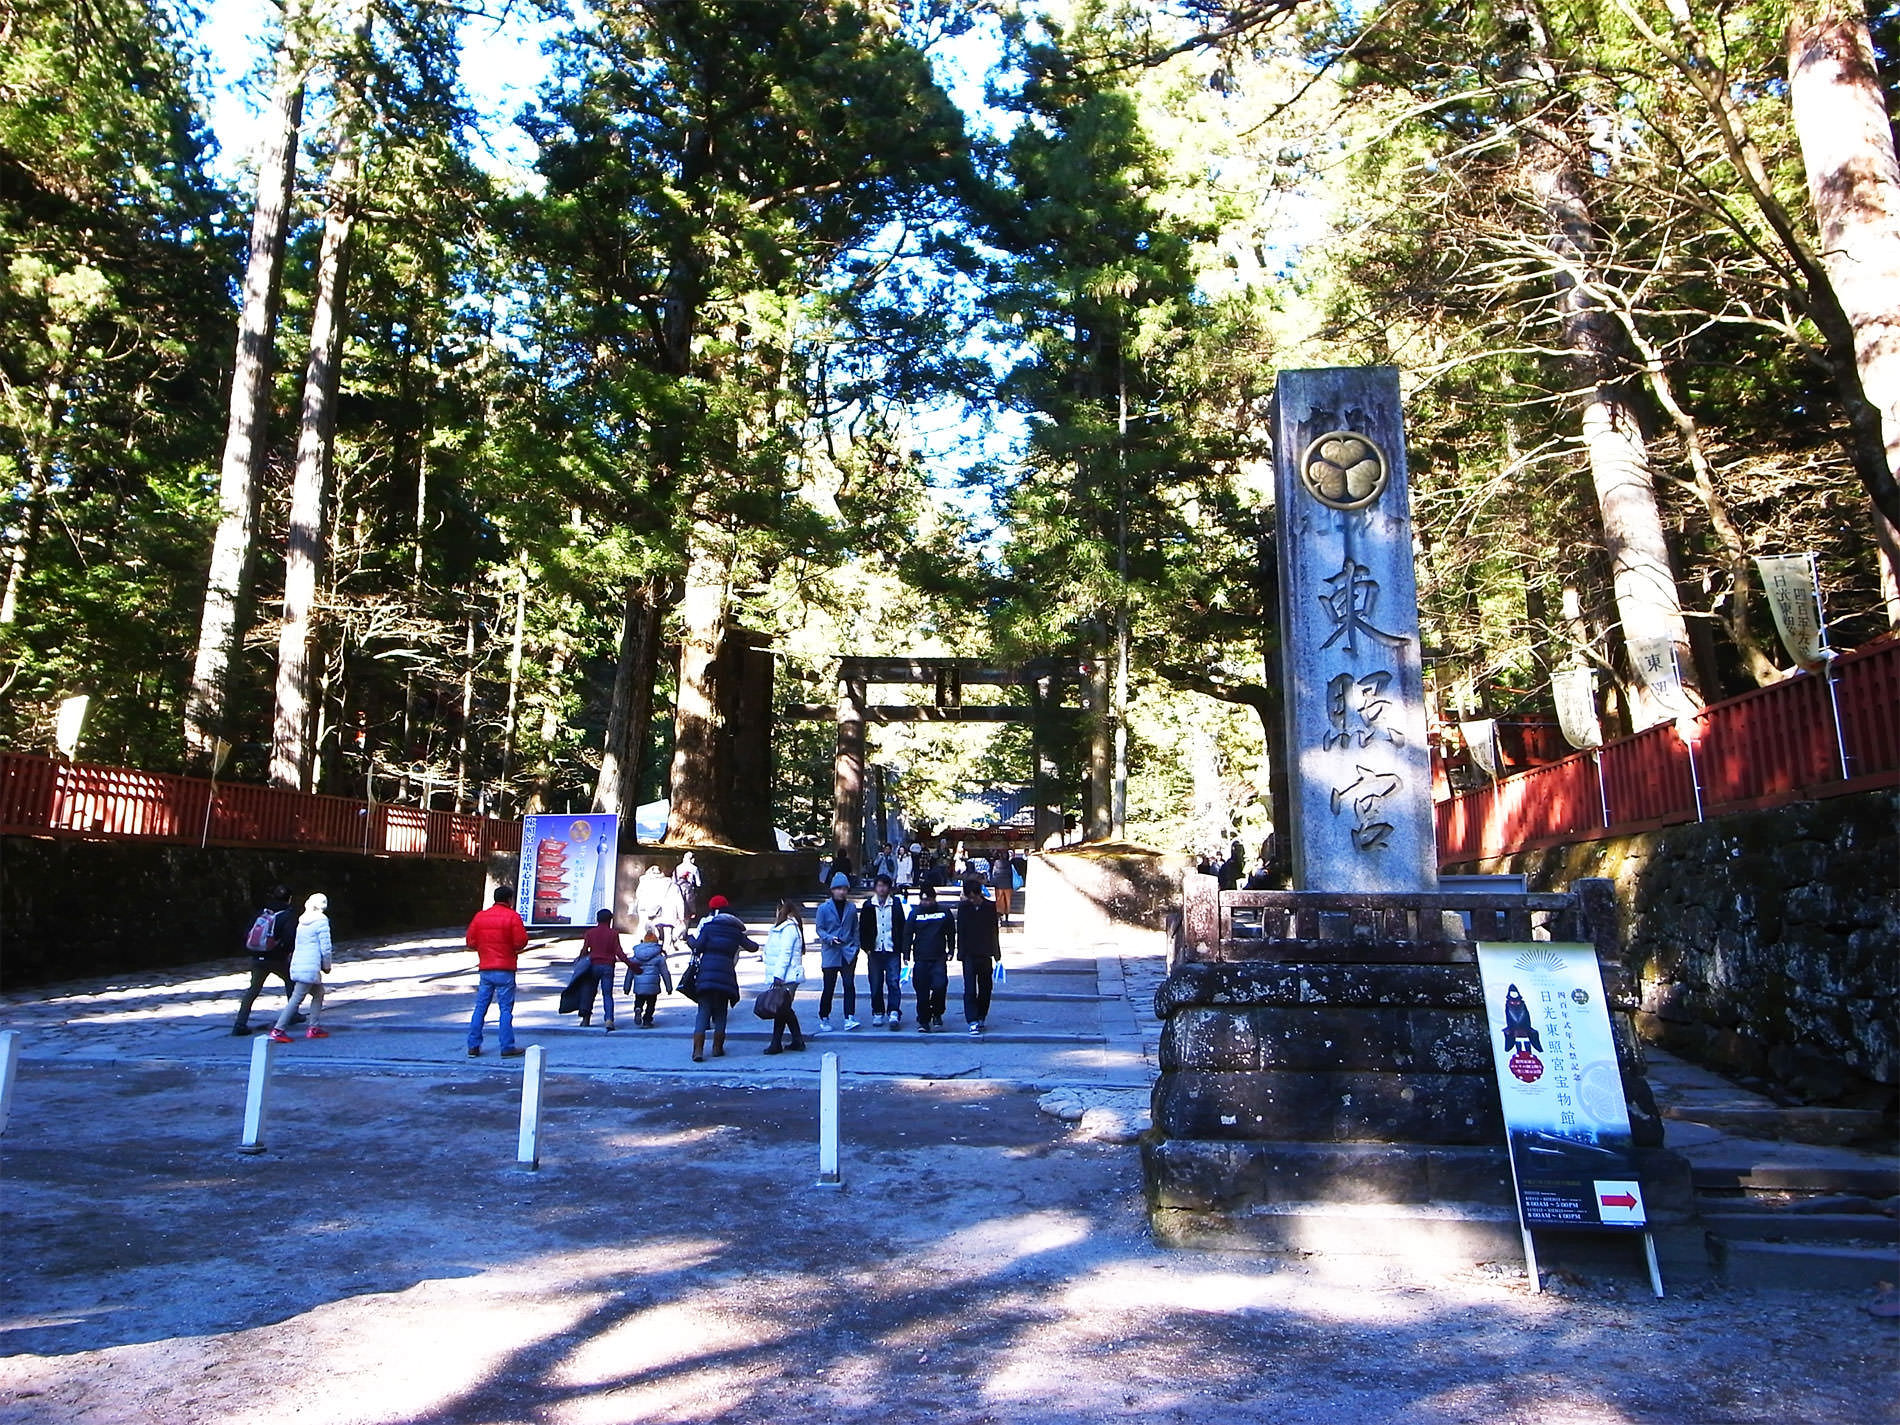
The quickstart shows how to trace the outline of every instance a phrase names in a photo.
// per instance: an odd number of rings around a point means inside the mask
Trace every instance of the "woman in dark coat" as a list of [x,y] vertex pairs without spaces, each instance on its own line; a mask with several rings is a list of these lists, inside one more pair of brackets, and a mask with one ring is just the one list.
[[743,922],[729,912],[726,897],[714,895],[707,903],[709,913],[686,938],[694,951],[694,997],[699,1005],[692,1045],[693,1062],[703,1062],[707,1028],[713,1029],[713,1057],[723,1057],[728,1011],[740,998],[736,970],[736,958],[743,950],[758,954],[760,947],[747,936]]

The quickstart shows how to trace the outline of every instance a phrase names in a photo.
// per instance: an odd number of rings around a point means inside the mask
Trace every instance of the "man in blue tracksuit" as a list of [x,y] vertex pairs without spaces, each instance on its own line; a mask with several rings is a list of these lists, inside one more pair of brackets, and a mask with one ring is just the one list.
[[909,916],[910,948],[919,1032],[941,1031],[947,991],[947,961],[956,949],[956,914],[955,909],[938,904],[935,886],[926,884],[919,888],[919,902]]
[[892,877],[880,872],[874,879],[874,893],[858,907],[857,926],[860,946],[866,957],[874,1024],[886,1024],[894,1032],[901,1023],[901,969],[909,947],[909,928],[903,904],[892,895]]

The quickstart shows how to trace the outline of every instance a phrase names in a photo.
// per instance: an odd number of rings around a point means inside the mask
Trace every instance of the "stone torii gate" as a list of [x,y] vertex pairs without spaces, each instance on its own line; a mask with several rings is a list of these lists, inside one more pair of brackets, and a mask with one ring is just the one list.
[[[1031,724],[1036,839],[1038,843],[1061,825],[1052,737],[1056,721],[1081,709],[1065,702],[1065,695],[1087,676],[1078,660],[1041,659],[1017,668],[996,667],[980,659],[952,657],[851,657],[840,660],[836,703],[828,705],[793,705],[786,714],[794,720],[836,721],[837,735],[834,763],[834,847],[862,868],[866,722],[1019,722]],[[1029,706],[964,705],[962,690],[971,685],[1020,686],[1028,690]],[[869,688],[881,684],[935,685],[932,704],[870,704]]]

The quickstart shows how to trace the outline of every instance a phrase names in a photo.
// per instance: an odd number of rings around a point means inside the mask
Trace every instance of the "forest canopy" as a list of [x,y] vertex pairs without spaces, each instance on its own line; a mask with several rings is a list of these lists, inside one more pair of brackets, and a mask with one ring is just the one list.
[[[831,700],[842,655],[959,655],[1013,667],[1062,658],[1087,670],[1046,769],[1086,832],[1207,852],[1271,822],[1267,745],[1279,711],[1267,408],[1278,369],[1390,363],[1405,390],[1429,694],[1437,720],[1551,723],[1553,675],[1588,673],[1609,736],[1659,721],[1630,641],[1666,638],[1706,702],[1789,676],[1753,560],[1812,551],[1835,647],[1853,647],[1900,625],[1900,173],[1894,155],[1896,13],[1834,0],[1386,0],[1067,0],[610,0],[545,11],[546,76],[519,114],[478,114],[463,71],[468,30],[523,13],[399,0],[278,0],[256,57],[257,150],[216,159],[198,15],[167,0],[0,1],[0,743],[44,752],[64,699],[90,697],[80,758],[157,770],[202,770],[227,745],[226,778],[499,814],[670,799],[675,840],[743,841],[724,794],[755,765],[733,726],[735,667],[771,665],[770,823],[817,845],[831,836],[831,727],[783,714]],[[947,821],[970,788],[1031,779],[1023,729],[897,722],[872,737],[914,826]],[[524,169],[495,163],[486,135],[503,123],[530,157]],[[985,97],[955,74],[987,66]]]

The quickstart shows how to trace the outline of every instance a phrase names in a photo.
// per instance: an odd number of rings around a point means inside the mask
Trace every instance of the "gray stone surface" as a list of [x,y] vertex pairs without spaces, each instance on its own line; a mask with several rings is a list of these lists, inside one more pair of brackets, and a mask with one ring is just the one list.
[[1900,795],[1885,790],[1728,815],[1715,820],[1486,861],[1484,869],[1523,871],[1536,889],[1561,889],[1578,877],[1603,876],[1614,882],[1625,928],[1625,972],[1641,997],[1640,1030],[1652,1042],[1729,1074],[1756,1078],[1805,1103],[1877,1110],[1891,1123],[1900,1092],[1900,906]]
[[1282,371],[1276,382],[1273,417],[1285,728],[1293,804],[1287,817],[1295,888],[1308,890],[1433,891],[1438,873],[1422,675],[1405,441],[1396,367]]

